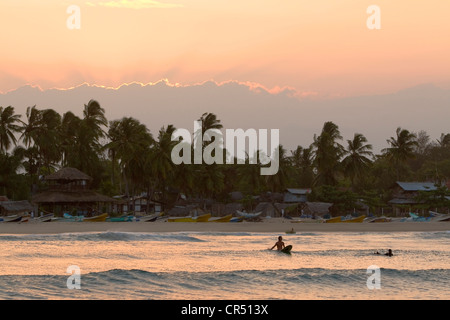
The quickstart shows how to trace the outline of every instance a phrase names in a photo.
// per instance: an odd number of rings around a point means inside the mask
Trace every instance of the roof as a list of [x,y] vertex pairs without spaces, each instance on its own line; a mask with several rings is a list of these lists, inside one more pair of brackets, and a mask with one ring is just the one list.
[[333,207],[333,203],[319,202],[306,202],[306,207],[304,207],[310,211],[310,213],[322,214],[326,214],[329,213],[329,209],[332,205]]
[[291,188],[287,188],[286,191],[292,194],[299,195],[304,195],[309,194],[311,193],[311,189],[305,189]]
[[8,212],[26,212],[34,210],[34,207],[26,200],[22,200],[20,201],[1,201],[0,204],[0,208]]
[[116,200],[104,195],[98,193],[94,191],[86,190],[81,190],[76,192],[70,191],[45,191],[35,195],[32,200],[33,203],[75,203],[98,202],[115,202]]
[[427,191],[436,190],[436,188],[435,183],[431,182],[401,182],[397,181],[397,184],[405,191]]
[[65,180],[69,181],[80,180],[92,180],[92,178],[88,175],[75,168],[67,167],[65,167],[54,173],[46,176],[44,180]]
[[414,199],[395,198],[394,198],[389,201],[388,202],[388,203],[396,205],[411,205],[416,204],[423,203],[423,201],[418,201]]

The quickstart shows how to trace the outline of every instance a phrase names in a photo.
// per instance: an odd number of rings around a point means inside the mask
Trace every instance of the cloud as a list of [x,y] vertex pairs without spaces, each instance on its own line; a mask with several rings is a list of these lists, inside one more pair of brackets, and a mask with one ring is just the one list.
[[86,2],[87,5],[92,6],[100,6],[114,8],[142,9],[155,8],[168,8],[183,7],[179,4],[165,3],[159,1],[151,0],[110,0],[112,1],[90,2]]

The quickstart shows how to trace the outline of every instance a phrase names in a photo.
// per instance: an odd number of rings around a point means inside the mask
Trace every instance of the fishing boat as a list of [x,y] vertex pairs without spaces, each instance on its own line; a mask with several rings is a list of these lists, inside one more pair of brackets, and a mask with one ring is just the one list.
[[232,215],[230,215],[232,214],[220,217],[213,217],[208,220],[208,222],[228,222],[232,219]]
[[340,223],[342,219],[342,217],[340,216],[336,217],[334,217],[324,220],[325,223]]
[[164,213],[162,211],[161,213],[157,213],[149,215],[142,216],[136,217],[136,221],[145,222],[153,222],[163,217]]
[[370,223],[378,223],[387,222],[391,222],[392,220],[391,218],[383,216],[379,217],[376,217],[368,221]]
[[102,222],[106,221],[107,217],[108,217],[108,213],[104,213],[99,215],[91,217],[85,217],[83,220],[83,222]]
[[38,217],[35,217],[33,220],[37,222],[50,222],[55,219],[54,214],[52,213],[48,213],[50,214],[46,214]]
[[365,219],[365,215],[360,215],[362,216],[357,217],[344,220],[340,221],[343,223],[362,223],[364,220]]
[[429,211],[430,217],[431,215],[431,220],[437,222],[450,221],[450,214],[442,214],[437,212],[431,211]]
[[253,219],[259,217],[261,215],[262,211],[254,213],[250,213],[244,212],[237,210],[236,209],[236,213],[240,216],[244,217],[244,219]]
[[430,219],[428,216],[427,218],[425,217],[416,215],[416,214],[410,212],[409,214],[411,219],[412,219],[412,221],[416,222],[420,222],[429,221]]
[[68,213],[64,213],[63,216],[63,221],[78,222],[79,222],[83,221],[84,217],[85,216],[75,216]]
[[124,215],[126,216],[112,217],[108,217],[106,220],[106,221],[111,222],[128,222],[133,221],[134,217],[135,216],[129,215]]
[[244,217],[242,216],[238,217],[232,217],[230,220],[230,222],[242,222],[244,219]]
[[20,222],[22,220],[22,216],[20,215],[13,215],[9,216],[4,216],[3,218],[3,222]]
[[210,212],[209,214],[206,214],[195,217],[194,216],[176,217],[174,217],[168,218],[168,222],[207,222],[211,216]]

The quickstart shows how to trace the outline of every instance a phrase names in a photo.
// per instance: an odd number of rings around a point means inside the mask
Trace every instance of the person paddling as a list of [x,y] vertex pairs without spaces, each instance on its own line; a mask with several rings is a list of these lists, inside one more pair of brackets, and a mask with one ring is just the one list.
[[285,245],[283,241],[282,242],[282,237],[280,236],[279,235],[278,240],[270,250],[273,250],[273,248],[277,247],[277,250],[280,251],[284,248],[285,248]]
[[[383,255],[389,256],[393,256],[393,254],[391,249],[388,249],[388,252]],[[378,251],[374,254],[380,254]]]

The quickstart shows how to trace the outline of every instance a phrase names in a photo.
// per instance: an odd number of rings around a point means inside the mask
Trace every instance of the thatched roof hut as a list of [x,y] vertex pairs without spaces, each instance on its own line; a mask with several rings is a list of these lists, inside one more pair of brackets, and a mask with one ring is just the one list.
[[86,174],[75,168],[67,167],[65,167],[52,174],[45,176],[45,180],[48,181],[78,181],[83,180],[88,181],[92,181],[92,177]]
[[21,214],[30,212],[34,210],[33,206],[26,200],[22,200],[20,201],[0,201],[0,215],[4,215],[2,216],[13,214]]
[[115,202],[116,200],[91,190],[67,191],[58,191],[48,190],[35,195],[32,200],[33,203],[43,204],[58,203],[63,203],[67,204],[72,203],[76,204],[85,203],[110,202]]
[[304,214],[311,215],[323,215],[328,214],[330,213],[329,209],[333,206],[333,203],[319,202],[307,202],[305,203],[304,203],[301,209],[302,209]]
[[[58,171],[45,177],[44,179],[47,183],[47,187],[39,193],[34,195],[32,198],[32,202],[41,206],[50,206],[53,212],[75,208],[80,209],[87,209],[91,210],[96,207],[98,208],[100,203],[111,203],[116,201],[115,199],[101,194],[93,190],[89,190],[89,186],[92,178],[86,174],[75,168],[66,167],[61,169]],[[59,210],[54,210],[56,206]]]

